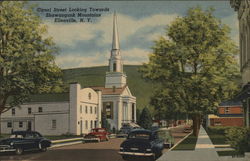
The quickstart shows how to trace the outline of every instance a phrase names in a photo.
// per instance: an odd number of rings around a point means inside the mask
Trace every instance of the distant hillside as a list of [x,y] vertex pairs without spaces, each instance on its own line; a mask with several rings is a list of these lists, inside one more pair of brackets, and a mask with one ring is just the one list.
[[[80,83],[82,87],[95,86],[104,86],[105,82],[105,75],[108,70],[108,66],[101,66],[99,67],[78,68],[71,69],[67,69],[63,70],[64,75],[63,78],[66,83],[75,82],[77,82],[76,81]],[[127,83],[133,95],[136,96],[137,100],[137,107],[140,109],[144,108],[144,107],[149,105],[149,101],[155,85],[152,84],[154,83],[147,82],[141,78],[141,74],[137,71],[140,66],[132,65],[125,65],[124,68],[124,72],[126,73],[127,77]]]

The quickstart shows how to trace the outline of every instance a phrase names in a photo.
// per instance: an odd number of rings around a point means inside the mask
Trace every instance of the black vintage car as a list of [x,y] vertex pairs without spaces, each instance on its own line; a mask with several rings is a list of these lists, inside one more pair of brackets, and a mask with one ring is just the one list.
[[130,157],[137,156],[142,156],[149,157],[153,160],[154,160],[162,154],[162,150],[164,149],[164,143],[162,139],[159,139],[157,131],[152,131],[140,129],[138,130],[134,130],[130,132],[126,140],[120,145],[120,149],[119,154],[121,154],[123,159],[126,160]]
[[12,133],[9,138],[3,139],[0,140],[0,152],[7,152],[12,151],[19,155],[23,153],[23,151],[35,150],[46,151],[48,147],[52,146],[51,145],[51,141],[43,137],[40,133],[33,131],[16,131]]

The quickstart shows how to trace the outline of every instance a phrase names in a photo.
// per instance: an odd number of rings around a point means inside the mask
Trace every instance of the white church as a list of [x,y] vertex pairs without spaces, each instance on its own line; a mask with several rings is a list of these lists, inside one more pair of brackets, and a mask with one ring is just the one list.
[[[119,41],[117,25],[116,14],[114,14],[113,25],[113,39],[111,53],[109,61],[109,70],[106,74],[105,81],[105,86],[101,87],[97,87],[81,88],[80,83],[70,83],[69,93],[53,94],[46,94],[46,99],[35,99],[21,105],[21,107],[15,107],[2,114],[1,119],[1,133],[11,133],[12,130],[34,130],[39,132],[44,135],[58,135],[70,133],[75,135],[86,134],[93,128],[97,127],[101,127],[102,117],[102,113],[106,114],[107,122],[111,125],[111,129],[119,130],[124,123],[131,123],[136,122],[136,97],[133,96],[130,91],[126,81],[127,77],[123,70],[123,63],[121,55]],[[56,99],[52,100],[51,99],[50,95],[57,95]]]

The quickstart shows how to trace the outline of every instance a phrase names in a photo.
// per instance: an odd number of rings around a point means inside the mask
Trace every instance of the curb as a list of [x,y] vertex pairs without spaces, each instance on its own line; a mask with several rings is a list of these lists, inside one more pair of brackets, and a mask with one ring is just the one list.
[[58,143],[68,142],[73,141],[78,141],[84,139],[81,137],[79,138],[73,138],[67,139],[53,140],[51,141],[53,144]]
[[190,133],[180,140],[172,147],[168,150],[171,151],[173,150],[171,149],[173,149],[178,145],[189,136],[193,133],[191,131]]
[[53,145],[48,149],[50,149],[59,147],[66,146],[73,145],[82,143],[82,141],[78,141],[74,142],[64,143],[59,144],[61,143]]

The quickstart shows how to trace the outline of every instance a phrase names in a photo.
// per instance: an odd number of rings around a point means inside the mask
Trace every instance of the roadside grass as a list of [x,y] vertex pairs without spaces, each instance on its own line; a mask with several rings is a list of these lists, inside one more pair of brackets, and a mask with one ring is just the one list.
[[197,137],[192,135],[189,136],[178,145],[172,150],[194,150],[196,145],[197,139]]
[[235,151],[233,150],[230,150],[226,151],[217,151],[218,155],[221,156],[236,156],[239,154]]
[[219,144],[223,145],[224,144],[228,144],[226,143],[226,139],[225,135],[221,134],[217,134],[209,131],[207,131],[207,133],[209,136],[211,140],[214,145]]
[[[214,145],[224,145],[229,144],[225,141],[227,140],[226,138],[226,134],[225,136],[224,130],[228,128],[229,127],[221,127],[221,130],[220,127],[213,128],[209,127],[211,128],[206,129],[206,131],[211,140]],[[234,150],[226,150],[226,147],[225,150],[222,150],[218,151],[217,149],[217,154],[220,156],[234,156],[238,155],[236,151]],[[216,129],[218,130],[213,130]],[[216,151],[216,148],[215,149]]]
[[11,134],[0,134],[0,138],[8,138],[10,135]]
[[46,138],[50,140],[57,140],[64,139],[77,138],[81,137],[82,136],[72,135],[57,135],[59,136],[53,135],[46,135],[48,136],[43,136]]

